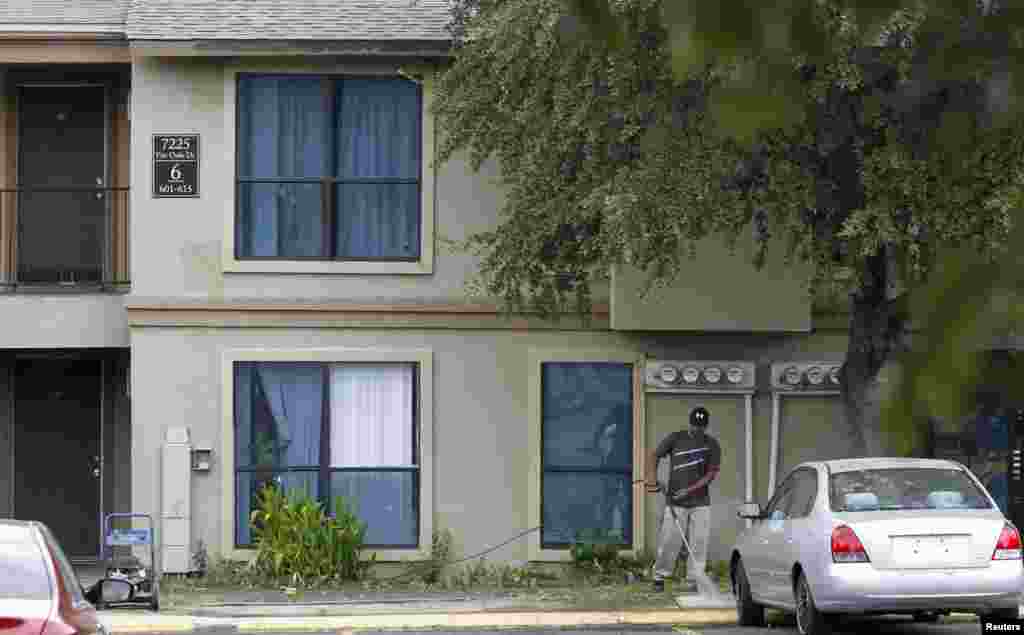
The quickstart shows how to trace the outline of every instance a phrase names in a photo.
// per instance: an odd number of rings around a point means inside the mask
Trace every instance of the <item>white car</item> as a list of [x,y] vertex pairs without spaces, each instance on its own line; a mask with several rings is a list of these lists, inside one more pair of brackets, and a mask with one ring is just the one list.
[[919,621],[935,621],[940,614],[958,611],[999,618],[1017,617],[1024,579],[1020,532],[1004,516],[977,478],[964,465],[944,459],[866,458],[803,463],[792,470],[781,483],[763,511],[754,503],[745,505],[739,515],[754,521],[740,536],[731,555],[731,576],[740,626],[763,626],[765,606],[795,613],[799,632],[804,635],[827,634],[840,615],[909,614]]

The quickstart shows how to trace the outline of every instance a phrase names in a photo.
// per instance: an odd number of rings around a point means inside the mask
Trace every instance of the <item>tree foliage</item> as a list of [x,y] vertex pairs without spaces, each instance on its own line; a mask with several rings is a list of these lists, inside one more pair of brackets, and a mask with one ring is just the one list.
[[[892,1],[797,0],[766,4],[740,0],[458,0],[454,15],[455,59],[438,80],[435,107],[442,135],[441,161],[465,150],[476,168],[490,158],[500,165],[506,196],[500,225],[461,244],[481,257],[477,290],[501,299],[508,310],[531,308],[551,316],[570,307],[588,313],[594,284],[608,276],[610,264],[625,263],[645,270],[653,288],[668,286],[692,264],[699,241],[715,234],[733,242],[752,231],[759,246],[755,266],[772,257],[811,264],[810,292],[828,291],[850,300],[851,324],[843,387],[849,417],[861,426],[868,392],[883,365],[905,350],[912,291],[923,288],[949,247],[968,248],[978,267],[991,267],[1008,253],[1017,202],[1024,185],[1024,118],[1016,104],[1022,37],[1020,10],[953,0]],[[973,268],[989,277],[978,289],[981,308],[988,303],[992,269]],[[786,252],[767,251],[780,238]]]

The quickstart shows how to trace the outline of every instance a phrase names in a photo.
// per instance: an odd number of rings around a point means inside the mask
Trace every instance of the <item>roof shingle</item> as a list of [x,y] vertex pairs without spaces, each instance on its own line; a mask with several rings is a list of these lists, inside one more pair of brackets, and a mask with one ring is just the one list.
[[445,28],[449,20],[449,0],[128,0],[126,36],[131,40],[181,41],[186,40],[255,40],[315,41],[336,40],[448,41],[450,37]]
[[123,25],[125,20],[125,6],[128,0],[3,0],[0,4],[0,25]]

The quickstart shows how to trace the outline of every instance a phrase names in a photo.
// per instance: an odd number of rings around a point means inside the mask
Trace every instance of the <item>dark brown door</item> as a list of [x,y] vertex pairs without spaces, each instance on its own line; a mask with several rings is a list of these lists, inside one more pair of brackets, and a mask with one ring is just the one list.
[[22,190],[19,199],[18,269],[20,282],[32,284],[70,284],[93,283],[102,281],[106,236],[106,216],[107,196],[94,190],[105,185],[106,165],[105,89],[97,86],[22,86],[19,92],[19,186]]
[[99,360],[61,359],[23,359],[16,363],[14,384],[15,400],[14,458],[15,462],[15,518],[25,520],[38,520],[48,525],[71,557],[95,557],[99,552],[100,494],[99,466],[102,368]]

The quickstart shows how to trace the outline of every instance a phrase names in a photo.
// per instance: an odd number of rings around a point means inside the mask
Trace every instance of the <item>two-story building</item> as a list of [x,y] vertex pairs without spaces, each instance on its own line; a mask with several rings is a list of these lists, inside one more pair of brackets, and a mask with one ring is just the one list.
[[[248,519],[257,487],[272,477],[326,501],[344,495],[368,525],[367,543],[383,562],[427,557],[433,530],[451,529],[459,553],[472,554],[534,526],[542,528],[488,556],[493,561],[564,561],[577,533],[599,528],[630,549],[653,548],[658,500],[642,492],[644,451],[684,424],[690,407],[705,404],[723,449],[723,471],[713,487],[716,558],[740,527],[732,503],[766,497],[784,471],[803,460],[847,455],[834,372],[846,348],[845,320],[814,312],[798,273],[777,263],[760,272],[712,241],[678,286],[650,304],[637,301],[638,275],[618,269],[588,324],[569,316],[554,324],[530,315],[501,316],[496,305],[468,300],[463,287],[476,262],[441,245],[495,225],[502,198],[493,164],[474,174],[462,156],[440,166],[433,161],[440,133],[430,110],[435,76],[449,60],[445,0],[188,0],[6,1],[0,3],[0,316],[0,514],[49,522],[76,560],[87,561],[99,553],[103,513],[152,513],[168,571],[182,571],[200,540],[212,555],[245,558],[253,552]],[[192,469],[169,464],[163,449],[183,427],[192,447],[211,451]]]

